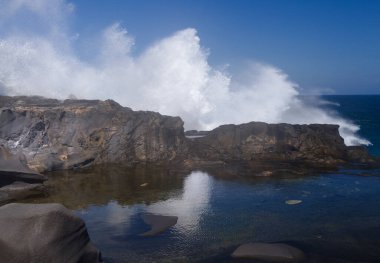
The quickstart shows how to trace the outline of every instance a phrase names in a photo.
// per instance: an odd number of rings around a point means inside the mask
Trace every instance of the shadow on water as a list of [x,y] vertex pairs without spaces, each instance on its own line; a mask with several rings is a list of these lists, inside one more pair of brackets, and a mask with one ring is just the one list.
[[[56,172],[49,175],[50,196],[26,200],[30,202],[59,202],[72,209],[85,220],[92,240],[101,250],[107,262],[252,262],[231,260],[230,255],[237,246],[246,242],[284,242],[295,245],[305,251],[308,256],[306,262],[380,262],[380,196],[378,192],[380,188],[379,170],[344,170],[313,173],[306,176],[302,171],[309,168],[294,170],[284,166],[277,167],[273,177],[265,165],[254,171],[238,166],[189,172],[177,171],[161,167],[141,166],[130,168],[119,166],[106,166],[77,171]],[[141,214],[148,213],[179,216],[177,224],[162,234],[150,238],[138,236],[150,228],[142,221]],[[288,205],[285,201],[292,199],[302,200],[299,205]],[[373,176],[357,176],[363,174]]]

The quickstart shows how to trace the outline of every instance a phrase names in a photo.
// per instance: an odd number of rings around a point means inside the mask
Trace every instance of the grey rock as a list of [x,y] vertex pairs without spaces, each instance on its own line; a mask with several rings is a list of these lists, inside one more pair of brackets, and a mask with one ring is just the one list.
[[299,249],[289,245],[280,243],[248,243],[240,246],[230,255],[234,258],[246,258],[258,260],[266,262],[298,262],[302,261],[305,257],[304,253]]
[[140,234],[140,236],[153,236],[158,235],[177,223],[179,217],[175,216],[168,216],[153,214],[143,214],[142,217],[143,221],[147,224],[151,226],[151,230],[148,231],[144,233]]
[[59,204],[20,204],[12,203],[0,207],[0,253],[2,262],[15,263],[22,263],[26,262],[35,263],[48,263],[52,262],[63,263],[95,263],[102,262],[100,253],[92,244],[89,238],[84,222],[69,210]]

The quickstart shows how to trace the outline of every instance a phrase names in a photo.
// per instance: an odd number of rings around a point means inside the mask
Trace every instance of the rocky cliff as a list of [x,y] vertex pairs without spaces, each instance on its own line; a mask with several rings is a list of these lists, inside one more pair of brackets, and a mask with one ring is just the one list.
[[0,143],[14,152],[22,152],[26,157],[29,167],[38,171],[78,168],[95,163],[116,163],[153,162],[157,163],[174,161],[186,150],[186,146],[182,120],[178,117],[165,116],[154,112],[136,111],[123,107],[111,100],[104,101],[70,100],[61,101],[36,97],[9,97],[1,96],[0,101]]
[[207,163],[264,160],[297,161],[330,164],[355,161],[366,162],[374,161],[363,147],[346,147],[336,125],[307,125],[269,124],[258,122],[236,125],[223,125],[209,132],[202,133],[202,137],[186,138],[183,127],[183,121],[178,117],[164,116],[156,112],[136,111],[121,106],[113,101],[66,100],[62,101],[37,97],[12,97],[0,96],[0,144],[14,154],[24,154],[29,168],[39,171],[79,168],[93,164],[110,163],[120,163],[129,164],[145,162],[162,164],[173,163],[194,166]]
[[201,160],[220,161],[218,160],[231,161],[243,160],[247,161],[260,160],[287,161],[303,161],[328,164],[331,163],[359,161],[357,162],[371,162],[373,160],[364,147],[349,147],[345,146],[343,138],[339,135],[338,125],[319,124],[303,125],[279,124],[269,124],[261,122],[252,122],[239,125],[223,125],[211,131],[206,135],[192,140],[190,151],[193,157]]

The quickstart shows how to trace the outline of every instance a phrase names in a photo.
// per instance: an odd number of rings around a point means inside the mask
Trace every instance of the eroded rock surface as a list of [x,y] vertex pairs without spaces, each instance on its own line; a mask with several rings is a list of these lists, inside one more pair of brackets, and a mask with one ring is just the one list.
[[61,263],[97,263],[102,262],[100,252],[94,247],[89,238],[84,222],[79,218],[72,214],[72,212],[59,204],[19,204],[13,203],[0,207],[0,253],[2,262],[15,263],[22,263],[26,262],[35,263],[49,263],[54,262]]

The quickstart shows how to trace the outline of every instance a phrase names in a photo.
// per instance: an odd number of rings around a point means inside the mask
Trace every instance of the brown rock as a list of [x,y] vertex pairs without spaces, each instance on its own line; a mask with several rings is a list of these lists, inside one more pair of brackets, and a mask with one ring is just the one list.
[[234,258],[246,258],[258,260],[266,262],[279,262],[283,263],[288,262],[299,262],[303,260],[305,256],[303,252],[297,248],[286,244],[278,243],[248,243],[240,246],[230,255]]

